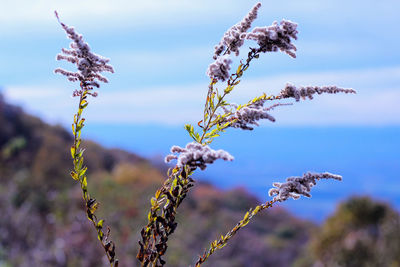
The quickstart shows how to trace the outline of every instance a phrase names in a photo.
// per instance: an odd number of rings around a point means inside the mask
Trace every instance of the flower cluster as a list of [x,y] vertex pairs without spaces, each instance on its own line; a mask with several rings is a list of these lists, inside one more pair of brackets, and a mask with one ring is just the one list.
[[[230,104],[230,106],[237,110],[230,116],[221,123],[234,120],[230,127],[243,129],[244,130],[252,130],[254,129],[251,125],[259,126],[258,121],[262,119],[266,119],[272,122],[275,122],[275,118],[267,112],[278,106],[286,105],[290,105],[290,103],[286,104],[278,103],[268,107],[264,107],[265,99],[260,99],[244,107],[238,109],[238,106],[235,104]],[[231,111],[225,107],[222,107],[225,113],[231,113]]]
[[219,44],[215,46],[215,52],[213,58],[216,61],[209,65],[206,73],[210,78],[214,78],[218,80],[224,81],[229,78],[230,75],[229,72],[232,61],[228,56],[233,52],[237,57],[239,54],[239,48],[243,45],[244,41],[244,34],[249,30],[253,21],[257,18],[257,14],[258,10],[261,6],[261,3],[257,3],[243,19],[243,20],[238,23],[230,28],[224,35],[222,39]]
[[295,45],[292,43],[292,39],[297,39],[297,24],[288,20],[282,20],[279,25],[276,21],[270,26],[266,27],[255,27],[251,32],[247,32],[250,28],[252,23],[257,17],[258,10],[261,6],[261,3],[257,3],[242,21],[231,27],[224,35],[221,41],[215,48],[215,52],[213,57],[216,61],[209,66],[206,73],[210,78],[214,78],[218,80],[224,81],[229,78],[229,72],[231,61],[228,57],[233,51],[237,57],[239,54],[239,49],[243,44],[245,39],[257,41],[259,47],[253,51],[257,57],[259,52],[276,52],[279,50],[286,53],[290,56],[294,58],[296,57],[295,51],[297,50]]
[[249,33],[245,33],[240,37],[256,41],[260,47],[260,52],[276,52],[279,50],[286,53],[290,56],[294,58],[296,57],[295,51],[297,50],[294,44],[292,44],[292,38],[297,40],[297,24],[292,22],[288,20],[282,20],[279,25],[276,21],[270,26],[266,27],[256,27]]
[[211,65],[210,63],[209,67],[206,73],[209,77],[212,77],[222,81],[224,81],[229,78],[230,74],[229,72],[230,70],[230,65],[232,61],[229,57],[229,55],[219,56]]
[[212,150],[209,146],[200,144],[198,143],[192,142],[187,144],[185,148],[182,148],[178,146],[173,146],[171,149],[171,153],[181,153],[177,156],[172,154],[166,156],[165,161],[167,163],[173,160],[173,159],[177,159],[177,167],[181,168],[185,165],[187,165],[194,169],[198,167],[202,170],[206,169],[206,164],[211,164],[217,159],[222,159],[226,161],[232,161],[234,158],[227,152],[223,150]]
[[282,98],[295,98],[297,102],[301,98],[305,99],[307,96],[309,99],[313,99],[313,94],[318,94],[327,93],[331,94],[342,93],[356,93],[356,91],[352,89],[347,89],[339,88],[336,86],[325,86],[321,87],[317,86],[313,86],[301,87],[297,88],[293,85],[288,83],[284,89],[280,92],[279,97]]
[[[67,79],[74,82],[76,81],[80,81],[82,86],[87,90],[93,89],[93,87],[100,87],[98,81],[106,83],[109,81],[104,77],[98,73],[105,71],[113,73],[114,71],[112,66],[108,64],[109,60],[98,55],[90,51],[89,45],[83,40],[83,36],[77,33],[73,27],[70,27],[61,22],[58,16],[57,12],[54,12],[60,24],[67,34],[67,37],[72,40],[70,46],[71,50],[62,48],[62,53],[58,54],[56,58],[58,60],[65,60],[76,65],[78,70],[77,72],[72,72],[59,68],[55,69],[54,73],[59,73],[67,77]],[[74,96],[79,94],[78,92],[74,92]]]
[[257,17],[258,10],[261,6],[261,3],[257,3],[247,15],[238,23],[230,28],[224,35],[222,39],[219,44],[215,48],[215,52],[213,58],[216,59],[220,56],[222,52],[226,49],[226,54],[231,54],[229,53],[234,52],[237,57],[239,54],[239,49],[243,44],[245,39],[241,38],[242,34],[247,32],[250,28],[252,23]]
[[285,183],[280,183],[276,182],[272,185],[276,188],[271,188],[269,191],[269,196],[274,196],[273,201],[279,201],[281,202],[287,200],[290,196],[294,199],[298,199],[302,195],[306,197],[311,197],[310,192],[312,186],[316,185],[316,181],[322,179],[333,179],[341,181],[343,176],[332,174],[327,172],[323,173],[312,173],[308,172],[301,177],[288,177]]
[[231,125],[231,127],[236,128],[240,128],[244,130],[253,130],[253,127],[249,126],[250,125],[254,125],[258,126],[260,125],[256,122],[261,119],[266,119],[272,122],[275,122],[275,118],[266,111],[268,110],[261,105],[253,104],[238,110],[235,114],[236,119],[237,117],[237,121]]

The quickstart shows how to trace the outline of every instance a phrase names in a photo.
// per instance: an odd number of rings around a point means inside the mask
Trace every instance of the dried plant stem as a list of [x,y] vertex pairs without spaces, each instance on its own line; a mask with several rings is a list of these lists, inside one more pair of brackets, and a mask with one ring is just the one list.
[[203,255],[199,257],[198,261],[196,262],[195,266],[198,267],[208,259],[216,250],[221,249],[225,246],[230,239],[242,228],[248,224],[253,217],[254,216],[261,211],[270,208],[276,202],[274,201],[269,201],[265,203],[257,206],[253,209],[251,209],[247,212],[242,220],[236,224],[234,228],[229,231],[225,236],[221,236],[221,238],[212,242],[209,249],[205,251]]
[[[285,105],[280,103],[264,108],[265,101],[293,98],[297,101],[306,97],[312,99],[313,94],[345,92],[343,93],[355,93],[353,89],[343,89],[335,86],[315,87],[297,87],[289,85],[277,96],[263,94],[242,105],[231,104],[224,100],[240,82],[244,73],[249,67],[252,60],[259,58],[261,53],[282,51],[295,59],[296,48],[292,42],[297,39],[297,24],[283,19],[279,25],[276,21],[269,27],[256,27],[250,33],[246,33],[256,16],[261,4],[257,3],[245,18],[226,32],[222,40],[217,46],[213,57],[215,61],[209,66],[206,72],[211,79],[208,89],[204,110],[203,117],[197,124],[201,130],[197,132],[192,125],[186,123],[185,127],[194,142],[188,143],[186,147],[172,146],[170,155],[166,156],[165,161],[178,160],[175,168],[169,170],[167,179],[151,200],[151,207],[148,217],[148,223],[142,230],[141,234],[142,238],[139,242],[140,248],[137,257],[143,266],[162,266],[166,263],[162,258],[167,249],[168,238],[176,228],[175,216],[178,208],[193,184],[193,180],[189,177],[198,168],[204,170],[208,164],[212,164],[216,159],[233,160],[233,156],[221,149],[217,151],[209,147],[213,140],[228,128],[239,128],[245,130],[253,130],[252,125],[259,125],[258,121],[262,119],[275,120],[268,112],[275,107]],[[198,259],[196,266],[200,266],[204,262],[217,250],[225,246],[227,242],[259,212],[272,206],[279,198],[274,199],[249,210],[242,220],[228,233],[212,243],[210,248]],[[235,73],[229,74],[231,61],[229,55],[234,52],[238,57],[240,47],[245,39],[257,41],[258,47],[249,49],[246,61],[241,61]],[[307,195],[310,184],[290,180],[285,184],[277,184],[271,192],[275,194],[286,193],[302,194]],[[226,87],[219,91],[215,84],[226,81]],[[298,188],[293,186],[294,181],[305,188],[300,192]]]
[[[194,182],[190,176],[196,168],[187,166],[180,167],[176,166],[175,168],[169,170],[168,177],[160,188],[156,192],[154,196],[151,200],[151,208],[148,214],[148,224],[142,228],[141,233],[142,240],[139,241],[139,251],[136,258],[141,262],[141,267],[154,266],[162,266],[166,263],[162,258],[167,249],[168,238],[174,231],[177,225],[175,218],[179,204],[183,201]],[[219,127],[219,119],[215,118],[216,111],[225,103],[224,99],[240,81],[238,80],[249,66],[252,59],[257,58],[260,52],[260,49],[251,49],[245,64],[241,64],[236,73],[232,74],[227,82],[228,86],[224,91],[222,95],[219,95],[217,89],[213,87],[217,83],[217,79],[212,79],[208,91],[204,111],[202,131],[201,136],[193,133],[193,127],[189,125],[192,129],[187,129],[195,141],[203,145],[211,143],[214,137],[213,128],[217,126],[219,131],[222,131],[236,121],[229,121],[225,126]],[[218,99],[214,105],[214,102],[216,94]],[[200,126],[201,121],[197,124]]]
[[74,144],[71,148],[71,155],[73,159],[74,169],[71,173],[72,178],[80,183],[83,199],[85,203],[87,216],[95,228],[100,242],[105,251],[111,267],[118,267],[118,261],[115,257],[115,245],[113,241],[109,240],[109,234],[110,230],[109,227],[106,234],[102,231],[104,220],[100,219],[99,221],[94,213],[99,205],[94,198],[91,198],[87,188],[87,178],[86,174],[87,168],[83,165],[84,161],[83,155],[84,149],[81,148],[81,131],[84,126],[85,119],[82,116],[83,110],[88,106],[87,96],[91,94],[87,88],[82,83],[81,86],[78,110],[74,117],[74,122],[72,126],[72,130],[74,138]]
[[148,214],[148,223],[141,231],[142,240],[139,242],[140,248],[136,258],[141,262],[141,267],[148,266],[162,266],[166,263],[162,258],[166,251],[168,238],[174,231],[177,225],[175,221],[177,210],[190,189],[193,185],[193,181],[190,177],[193,171],[185,166],[181,168],[176,167],[168,171],[168,177],[161,188],[156,191],[155,195],[151,200],[151,208]]
[[[189,126],[187,129],[195,141],[201,144],[210,144],[215,136],[219,136],[219,133],[222,132],[236,122],[235,118],[227,122],[222,118],[232,115],[231,113],[227,113],[222,116],[216,115],[218,108],[226,105],[225,97],[234,90],[234,87],[240,83],[240,79],[249,67],[252,60],[258,58],[264,47],[257,48],[251,48],[247,56],[245,63],[241,63],[235,72],[230,75],[227,81],[227,86],[221,95],[219,94],[218,89],[213,87],[219,81],[215,78],[212,78],[208,90],[204,111],[203,121],[197,122],[204,132],[196,138],[196,135],[191,133]],[[267,97],[265,94],[258,99],[262,98],[266,100],[273,100],[278,99],[274,96]],[[229,51],[229,47],[223,54],[226,55]],[[247,104],[242,106],[242,108],[252,103],[250,102]],[[215,97],[217,97],[217,102],[215,103]],[[213,129],[216,125],[217,129]]]

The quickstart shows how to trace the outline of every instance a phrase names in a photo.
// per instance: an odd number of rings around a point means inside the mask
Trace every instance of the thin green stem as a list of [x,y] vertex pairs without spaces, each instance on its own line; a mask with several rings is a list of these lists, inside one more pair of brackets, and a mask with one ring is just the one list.
[[261,211],[270,208],[276,202],[274,201],[269,201],[265,203],[257,206],[253,209],[250,209],[246,214],[242,220],[236,224],[234,228],[232,229],[218,240],[213,241],[211,244],[209,249],[201,256],[199,258],[195,265],[195,267],[200,267],[200,265],[206,261],[216,250],[222,249],[233,236],[242,228],[247,225],[254,216]]
[[[222,104],[225,97],[231,91],[224,91],[223,95],[219,98],[217,104],[211,109],[211,113],[207,114],[209,112],[208,108],[215,95],[214,85],[217,81],[213,78],[210,84],[205,105],[204,113],[203,118],[203,126],[202,128],[203,132],[198,142],[202,144],[205,138],[207,133],[214,125],[211,125],[212,121],[213,121],[213,117],[218,109]],[[256,49],[252,48],[250,52],[248,53],[248,57],[245,64],[241,64],[238,69],[236,73],[231,74],[227,82],[228,87],[236,85],[239,81],[238,79],[243,76],[244,71],[246,71],[250,65],[250,63],[254,58],[258,58],[259,54],[263,47]],[[208,114],[208,120],[206,123],[205,119]]]
[[81,86],[81,91],[78,106],[78,110],[74,117],[73,130],[74,144],[71,148],[71,153],[73,160],[74,170],[71,174],[72,178],[79,181],[82,191],[82,196],[85,203],[87,216],[92,223],[98,235],[98,238],[105,252],[111,267],[118,267],[118,261],[115,257],[115,247],[114,242],[108,240],[109,236],[109,232],[105,235],[102,229],[104,220],[98,220],[94,212],[96,211],[98,204],[95,199],[91,198],[87,188],[87,181],[86,172],[87,168],[83,166],[84,161],[83,154],[83,149],[80,148],[81,140],[81,131],[84,125],[84,120],[82,117],[83,110],[87,105],[86,99],[89,93],[87,89],[83,86]]
[[207,125],[205,125],[203,129],[203,133],[199,141],[199,143],[202,143],[206,134],[210,129],[211,128],[210,126],[214,115],[217,110],[220,106],[223,100],[223,99],[226,95],[226,93],[224,93],[220,99],[219,99],[217,104],[210,115],[208,119]]

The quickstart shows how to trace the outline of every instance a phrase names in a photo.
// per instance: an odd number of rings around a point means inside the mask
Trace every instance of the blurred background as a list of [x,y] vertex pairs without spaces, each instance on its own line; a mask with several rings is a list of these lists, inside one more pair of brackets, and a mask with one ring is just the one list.
[[[164,179],[167,167],[162,161],[172,145],[184,146],[191,140],[182,126],[186,123],[196,124],[201,118],[209,79],[205,74],[217,44],[226,30],[242,19],[256,2],[248,1],[128,1],[122,0],[110,1],[15,1],[1,0],[0,21],[0,176],[0,266],[70,266],[96,266],[105,260],[98,257],[102,252],[85,217],[79,189],[69,175],[72,164],[68,154],[72,139],[69,129],[78,100],[70,96],[77,85],[52,72],[58,66],[74,71],[73,65],[55,61],[55,55],[70,44],[53,13],[57,10],[63,22],[82,33],[94,52],[110,59],[116,74],[106,75],[111,81],[100,88],[98,97],[91,100],[86,116],[87,122],[83,132],[89,171],[89,188],[101,204],[100,212],[112,228],[122,266],[134,266],[138,233],[145,220],[150,197]],[[237,103],[243,103],[263,93],[276,94],[289,82],[298,85],[334,85],[357,90],[357,95],[324,95],[273,110],[276,123],[266,122],[251,132],[232,129],[216,140],[211,147],[229,151],[236,159],[232,162],[218,162],[202,172],[196,172],[194,178],[198,181],[187,201],[182,206],[177,233],[171,239],[167,260],[169,266],[191,266],[210,242],[233,227],[247,209],[269,199],[267,193],[273,182],[310,171],[335,173],[343,176],[343,181],[321,181],[312,191],[312,199],[290,200],[264,213],[234,238],[226,248],[211,257],[208,266],[400,266],[400,176],[400,62],[398,26],[400,2],[393,0],[377,1],[298,1],[283,0],[279,2],[264,1],[253,26],[264,26],[285,18],[298,23],[297,58],[293,59],[282,53],[265,54],[252,64],[228,100]],[[248,42],[242,48],[239,59],[246,56],[248,47],[255,44]]]

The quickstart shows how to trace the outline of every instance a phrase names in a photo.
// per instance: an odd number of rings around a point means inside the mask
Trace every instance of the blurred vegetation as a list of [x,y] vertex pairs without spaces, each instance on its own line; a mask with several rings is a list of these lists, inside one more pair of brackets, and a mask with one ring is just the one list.
[[[20,108],[8,104],[0,97],[0,214],[0,266],[99,266],[108,264],[99,244],[96,240],[96,234],[85,217],[79,185],[76,185],[69,175],[72,165],[69,148],[73,137],[60,126],[50,126],[39,119],[23,112]],[[92,141],[84,141],[85,152],[88,169],[89,189],[100,203],[99,214],[113,230],[121,266],[136,266],[137,242],[141,225],[145,224],[150,197],[164,180],[165,169],[154,166],[142,157],[117,149],[106,149]],[[169,249],[166,258],[169,266],[187,266],[196,260],[199,252],[203,251],[213,239],[232,228],[248,208],[256,205],[259,201],[243,189],[238,188],[228,191],[222,191],[208,184],[198,182],[185,203],[182,204],[177,220],[179,225],[174,236],[170,238]],[[204,266],[289,266],[299,255],[299,248],[307,242],[309,234],[314,228],[314,224],[297,219],[282,209],[276,208],[262,214],[250,225],[235,237],[235,241],[210,259]]]
[[[104,254],[100,245],[95,239],[97,235],[86,219],[79,186],[68,176],[72,166],[69,149],[73,137],[60,126],[51,126],[13,106],[5,103],[0,94],[0,266],[107,266],[107,259],[98,257]],[[319,227],[312,223],[295,218],[283,209],[273,208],[261,214],[250,224],[234,237],[234,241],[207,261],[204,266],[232,267],[247,266],[259,267],[266,266],[400,266],[400,225],[399,214],[389,206],[366,197],[354,197],[341,204],[334,215]],[[117,149],[106,149],[92,141],[85,141],[89,187],[100,203],[99,215],[112,227],[121,266],[137,266],[136,255],[140,226],[145,224],[150,197],[165,179],[163,167],[155,167],[142,157]],[[188,266],[196,260],[199,252],[203,251],[211,241],[232,228],[248,209],[260,202],[244,189],[238,188],[227,191],[220,190],[209,184],[197,182],[178,214],[179,227],[171,238],[166,258],[169,266]]]
[[295,266],[350,266],[354,267],[363,266],[367,267],[384,266],[393,267],[400,266],[400,217],[398,212],[393,209],[387,204],[373,200],[368,197],[355,196],[340,204],[335,212],[312,237],[309,245],[303,256],[296,262]]

